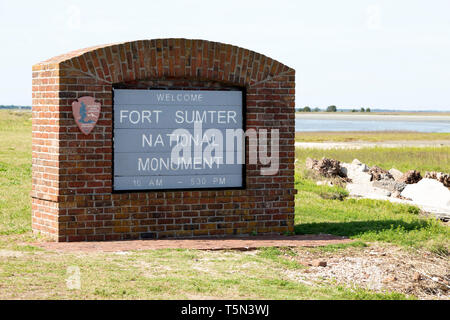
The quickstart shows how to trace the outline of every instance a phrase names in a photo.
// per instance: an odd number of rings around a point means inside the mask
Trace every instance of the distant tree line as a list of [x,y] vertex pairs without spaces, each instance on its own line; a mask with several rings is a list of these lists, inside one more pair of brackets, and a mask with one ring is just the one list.
[[10,105],[0,105],[0,109],[27,109],[31,110],[33,108],[30,106],[26,106]]
[[[371,112],[371,109],[369,108],[363,109],[365,108],[361,108],[359,111],[360,112]],[[352,108],[352,112],[359,112],[357,111],[359,110],[353,109]]]
[[[323,111],[328,112],[338,112],[338,110],[336,106],[334,105],[330,105],[325,110],[319,109],[321,108],[315,107],[314,109],[310,108],[312,107],[306,106],[302,108],[296,108],[295,111],[298,112],[319,112]],[[361,108],[359,112],[372,112],[370,108]],[[351,110],[347,109],[345,110],[339,110],[340,112],[349,111]],[[357,109],[352,109],[351,112],[358,112]]]
[[303,108],[296,108],[295,111],[298,112],[320,112],[321,110],[321,109],[317,107],[312,109],[311,107],[307,106]]

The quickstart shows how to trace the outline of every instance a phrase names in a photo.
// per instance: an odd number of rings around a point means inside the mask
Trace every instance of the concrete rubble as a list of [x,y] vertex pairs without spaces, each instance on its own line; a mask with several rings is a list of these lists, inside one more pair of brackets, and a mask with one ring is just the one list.
[[[349,192],[350,196],[383,200],[388,200],[392,202],[405,203],[417,206],[426,212],[432,213],[443,219],[450,219],[450,174],[439,172],[427,172],[423,178],[420,172],[415,170],[410,170],[404,173],[394,168],[392,168],[388,171],[376,166],[370,168],[356,158],[350,163],[346,163],[331,159],[323,158],[319,160],[308,158],[306,162],[307,168],[312,170],[324,177],[346,179],[346,188]],[[321,184],[326,184],[326,181],[321,181]]]
[[419,182],[422,178],[422,177],[419,171],[414,170],[410,170],[406,172],[397,180],[400,182],[402,182],[408,184],[413,184]]
[[375,181],[388,180],[392,180],[394,179],[392,175],[387,171],[377,166],[374,166],[369,169],[369,174],[371,174],[372,179],[370,180]]
[[450,174],[441,172],[437,172],[431,171],[433,172],[426,172],[424,178],[436,179],[438,181],[448,188],[450,188]]
[[398,180],[402,177],[403,173],[400,171],[394,168],[391,168],[389,171],[389,172],[392,176],[395,179],[393,180],[400,181]]
[[318,160],[307,158],[306,161],[306,166],[307,168],[315,171],[319,174],[324,177],[331,177],[329,178],[343,176],[340,169],[340,162],[337,160],[325,158]]
[[447,188],[440,182],[434,179],[425,178],[414,184],[410,184],[405,187],[401,194],[405,197],[412,199],[415,203],[431,206],[441,207],[450,209],[450,190]]

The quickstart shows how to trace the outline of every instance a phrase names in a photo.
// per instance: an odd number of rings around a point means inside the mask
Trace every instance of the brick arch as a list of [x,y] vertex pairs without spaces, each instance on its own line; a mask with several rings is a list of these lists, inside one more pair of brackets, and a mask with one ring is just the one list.
[[153,40],[143,40],[110,45],[97,46],[79,50],[50,59],[45,63],[58,63],[62,69],[75,70],[107,83],[118,83],[159,77],[182,78],[197,78],[236,84],[244,86],[266,80],[278,75],[293,73],[294,70],[281,63],[262,54],[246,49],[228,44],[203,40],[177,39],[157,39]]
[[[33,66],[32,201],[32,229],[44,233],[59,241],[115,240],[145,238],[242,235],[254,233],[280,234],[293,231],[294,205],[295,71],[275,60],[252,51],[231,45],[201,40],[173,39],[156,39],[93,47],[58,56]],[[242,190],[219,190],[122,193],[112,193],[112,153],[113,89],[117,85],[135,85],[136,83],[147,88],[163,86],[168,89],[188,85],[195,87],[206,85],[213,89],[219,87],[245,87],[246,99],[245,123],[247,128],[278,129],[280,134],[280,170],[276,175],[268,177],[260,174],[260,165],[246,164],[246,188]],[[89,135],[84,135],[77,126],[72,115],[72,102],[83,96],[91,96],[101,103],[101,114],[96,126]]]

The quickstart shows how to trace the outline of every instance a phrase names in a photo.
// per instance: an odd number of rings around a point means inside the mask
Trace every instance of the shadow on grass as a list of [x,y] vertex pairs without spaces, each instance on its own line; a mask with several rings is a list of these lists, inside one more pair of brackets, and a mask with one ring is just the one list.
[[331,234],[339,236],[345,236],[349,237],[361,235],[365,233],[378,233],[390,230],[400,230],[408,232],[409,231],[427,229],[433,225],[428,221],[419,221],[407,222],[400,220],[370,220],[366,221],[335,222],[304,223],[295,224],[295,234],[318,234],[320,233]]

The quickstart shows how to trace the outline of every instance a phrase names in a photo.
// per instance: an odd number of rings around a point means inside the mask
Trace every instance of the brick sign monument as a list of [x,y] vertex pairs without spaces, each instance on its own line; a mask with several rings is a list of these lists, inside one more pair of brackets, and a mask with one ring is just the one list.
[[283,234],[294,231],[294,156],[295,118],[294,113],[295,71],[271,58],[236,46],[201,40],[173,39],[157,39],[131,42],[83,49],[53,58],[33,66],[32,229],[59,241],[85,241],[226,236],[258,234]]

